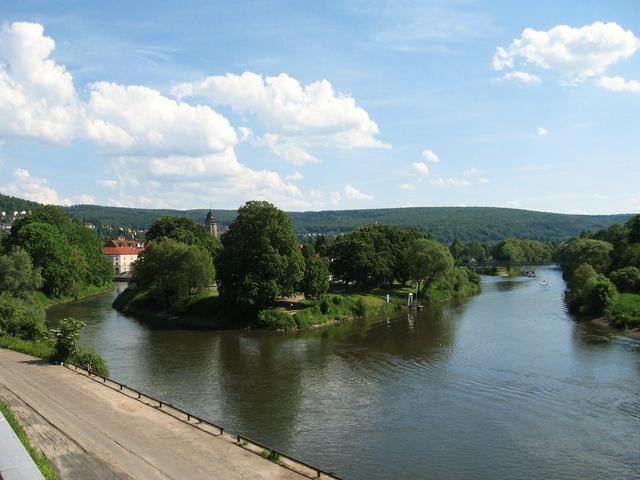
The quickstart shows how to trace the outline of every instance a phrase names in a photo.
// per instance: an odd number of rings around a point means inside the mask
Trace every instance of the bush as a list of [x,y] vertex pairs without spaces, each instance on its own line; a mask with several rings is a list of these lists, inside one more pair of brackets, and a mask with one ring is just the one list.
[[286,330],[295,329],[297,326],[295,319],[290,315],[288,313],[276,310],[261,310],[258,314],[257,319],[257,323],[259,327],[272,330]]
[[54,346],[54,361],[65,361],[76,352],[76,343],[80,336],[80,332],[85,325],[82,321],[69,317],[61,321],[59,328],[51,330]]
[[9,335],[23,339],[32,341],[37,340],[43,337],[46,331],[46,327],[44,322],[45,314],[43,307],[30,301],[16,298],[6,293],[0,294],[0,335]]
[[365,302],[363,298],[358,298],[353,309],[355,314],[358,316],[363,317],[366,315],[367,311],[367,307]]
[[328,299],[325,297],[320,301],[319,306],[320,312],[325,315],[329,312],[330,308],[330,304]]
[[69,357],[69,360],[81,367],[85,368],[93,373],[106,377],[109,375],[109,370],[105,360],[97,353],[93,351],[79,348]]
[[610,274],[610,278],[620,292],[633,293],[640,293],[640,269],[636,267],[630,266],[615,271]]
[[618,295],[615,285],[610,280],[601,274],[591,288],[588,297],[588,302],[590,313],[597,315],[601,314],[615,303]]
[[634,294],[624,293],[619,295],[617,301],[610,307],[608,309],[606,313],[607,318],[618,328],[629,328],[640,327],[640,295]]

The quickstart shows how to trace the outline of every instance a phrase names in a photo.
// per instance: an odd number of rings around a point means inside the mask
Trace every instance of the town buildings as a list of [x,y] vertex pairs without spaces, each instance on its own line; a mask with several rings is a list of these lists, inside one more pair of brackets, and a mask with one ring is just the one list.
[[127,277],[131,276],[132,270],[132,264],[137,260],[139,255],[144,251],[144,244],[133,240],[128,240],[125,238],[124,231],[120,230],[117,235],[116,239],[107,241],[103,247],[103,254],[111,260],[114,270],[115,277]]

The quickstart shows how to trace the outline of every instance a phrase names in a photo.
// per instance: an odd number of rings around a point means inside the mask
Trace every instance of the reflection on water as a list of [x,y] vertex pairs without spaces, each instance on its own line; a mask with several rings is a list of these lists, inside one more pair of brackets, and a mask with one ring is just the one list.
[[576,323],[567,313],[562,296],[564,285],[559,271],[550,268],[538,270],[539,279],[485,277],[483,294],[466,302],[431,308],[409,315],[404,311],[388,318],[360,320],[325,329],[291,334],[241,331],[207,332],[153,330],[110,309],[113,294],[58,307],[48,312],[51,323],[71,314],[88,322],[80,342],[103,353],[114,377],[237,431],[350,478],[628,478],[640,475],[640,344],[619,338],[591,323]]

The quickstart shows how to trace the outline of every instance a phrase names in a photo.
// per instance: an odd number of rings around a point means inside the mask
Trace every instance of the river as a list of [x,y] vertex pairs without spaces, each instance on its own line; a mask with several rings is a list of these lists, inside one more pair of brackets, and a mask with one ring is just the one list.
[[154,330],[111,309],[115,292],[49,309],[47,321],[54,323],[65,316],[74,316],[88,323],[79,341],[106,357],[113,378],[282,451],[350,479],[541,479],[640,478],[640,344],[614,336],[589,323],[577,323],[568,313],[563,300],[564,283],[559,270],[550,267],[538,270],[538,279],[483,277],[483,294],[459,304],[428,308],[410,319],[405,312],[384,320],[360,320],[316,331],[288,333],[233,331],[219,332]]

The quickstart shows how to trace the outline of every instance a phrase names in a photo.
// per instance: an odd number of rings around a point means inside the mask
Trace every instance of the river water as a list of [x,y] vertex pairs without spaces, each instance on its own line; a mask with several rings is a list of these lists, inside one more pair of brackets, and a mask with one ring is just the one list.
[[111,309],[114,292],[49,310],[51,324],[66,316],[76,316],[87,323],[80,342],[100,352],[107,360],[113,378],[282,451],[350,479],[524,479],[543,478],[566,479],[640,478],[640,344],[611,335],[588,323],[577,323],[567,312],[563,299],[564,284],[558,269],[538,269],[538,279],[483,277],[483,293],[464,303],[429,308],[410,319],[405,311],[388,319],[369,319],[303,333],[168,331],[153,330]]

